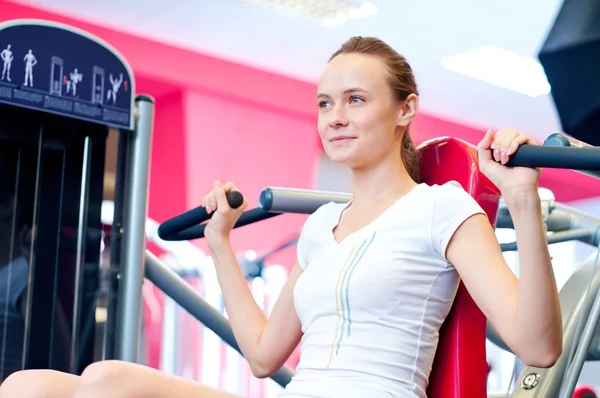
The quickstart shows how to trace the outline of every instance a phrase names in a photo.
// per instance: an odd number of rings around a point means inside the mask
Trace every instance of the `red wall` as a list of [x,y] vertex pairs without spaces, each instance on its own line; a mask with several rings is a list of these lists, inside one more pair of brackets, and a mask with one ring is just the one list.
[[156,97],[155,132],[162,132],[154,135],[152,144],[151,173],[152,181],[167,182],[169,184],[151,183],[149,193],[150,198],[149,205],[149,213],[153,219],[163,220],[172,216],[174,212],[182,212],[187,210],[188,205],[186,197],[187,175],[187,167],[185,155],[186,143],[185,107],[184,96],[180,89],[172,92]]
[[[231,98],[223,98],[191,91],[186,97],[186,130],[195,132],[187,136],[185,155],[187,162],[187,203],[189,208],[201,204],[202,196],[211,188],[214,180],[235,182],[248,199],[250,208],[257,207],[260,191],[267,186],[277,186],[307,188],[312,188],[318,149],[314,141],[315,127],[313,118],[291,113],[285,113],[269,107]],[[298,233],[306,216],[283,215],[261,223],[242,228],[232,236],[234,246],[240,250],[253,249],[267,250],[277,244],[278,239]],[[293,256],[285,259],[285,263],[292,264],[294,260]]]

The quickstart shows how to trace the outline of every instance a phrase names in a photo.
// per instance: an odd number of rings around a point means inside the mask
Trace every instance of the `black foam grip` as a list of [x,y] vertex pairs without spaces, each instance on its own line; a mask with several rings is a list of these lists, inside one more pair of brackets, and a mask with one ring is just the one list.
[[[208,214],[206,210],[202,205],[193,209],[187,211],[166,221],[159,226],[158,231],[158,236],[164,240],[183,240],[181,239],[173,239],[174,236],[178,236],[180,233],[200,224],[208,220],[212,217],[212,213]],[[226,196],[228,203],[231,208],[238,208],[243,204],[244,199],[241,193],[237,191],[231,191],[226,194]]]
[[[233,228],[238,228],[246,225],[251,224],[279,215],[284,213],[274,213],[265,211],[259,208],[257,208],[244,212],[237,221]],[[164,238],[159,235],[163,240],[170,241],[184,241],[204,238],[204,232],[207,224],[201,224],[192,226],[175,234],[167,236]]]
[[600,147],[559,147],[549,146],[523,145],[512,155],[506,166],[519,167],[532,167],[569,169],[591,171],[600,171]]

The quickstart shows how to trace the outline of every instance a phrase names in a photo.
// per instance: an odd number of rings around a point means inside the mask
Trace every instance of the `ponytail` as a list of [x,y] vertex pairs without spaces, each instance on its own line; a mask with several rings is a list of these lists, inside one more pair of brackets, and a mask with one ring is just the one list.
[[408,128],[404,133],[402,137],[401,148],[401,157],[404,167],[409,175],[415,182],[419,183],[421,182],[420,163],[419,155]]

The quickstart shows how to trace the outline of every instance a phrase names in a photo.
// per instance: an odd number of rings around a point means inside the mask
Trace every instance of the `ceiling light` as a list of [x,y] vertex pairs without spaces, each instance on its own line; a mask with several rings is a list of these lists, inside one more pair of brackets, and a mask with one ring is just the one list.
[[539,62],[519,55],[508,50],[492,46],[485,46],[479,48],[443,58],[440,63],[444,68],[490,84],[520,93],[531,97],[535,97],[548,94],[551,89],[543,69]]
[[264,7],[278,10],[310,19],[327,27],[333,28],[342,25],[352,19],[359,19],[368,17],[377,14],[378,10],[376,5],[368,3],[360,3],[349,0],[238,0],[240,1]]

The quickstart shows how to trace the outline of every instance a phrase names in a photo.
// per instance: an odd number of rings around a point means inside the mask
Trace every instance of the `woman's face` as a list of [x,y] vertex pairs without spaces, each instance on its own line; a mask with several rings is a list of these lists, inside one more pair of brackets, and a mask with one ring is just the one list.
[[403,105],[394,100],[388,81],[388,70],[384,62],[377,57],[352,53],[339,55],[328,64],[319,81],[317,102],[319,107],[318,128],[324,149],[332,161],[345,164],[352,168],[364,167],[390,154],[399,157],[400,145],[399,135],[395,133],[397,127],[408,124]]

